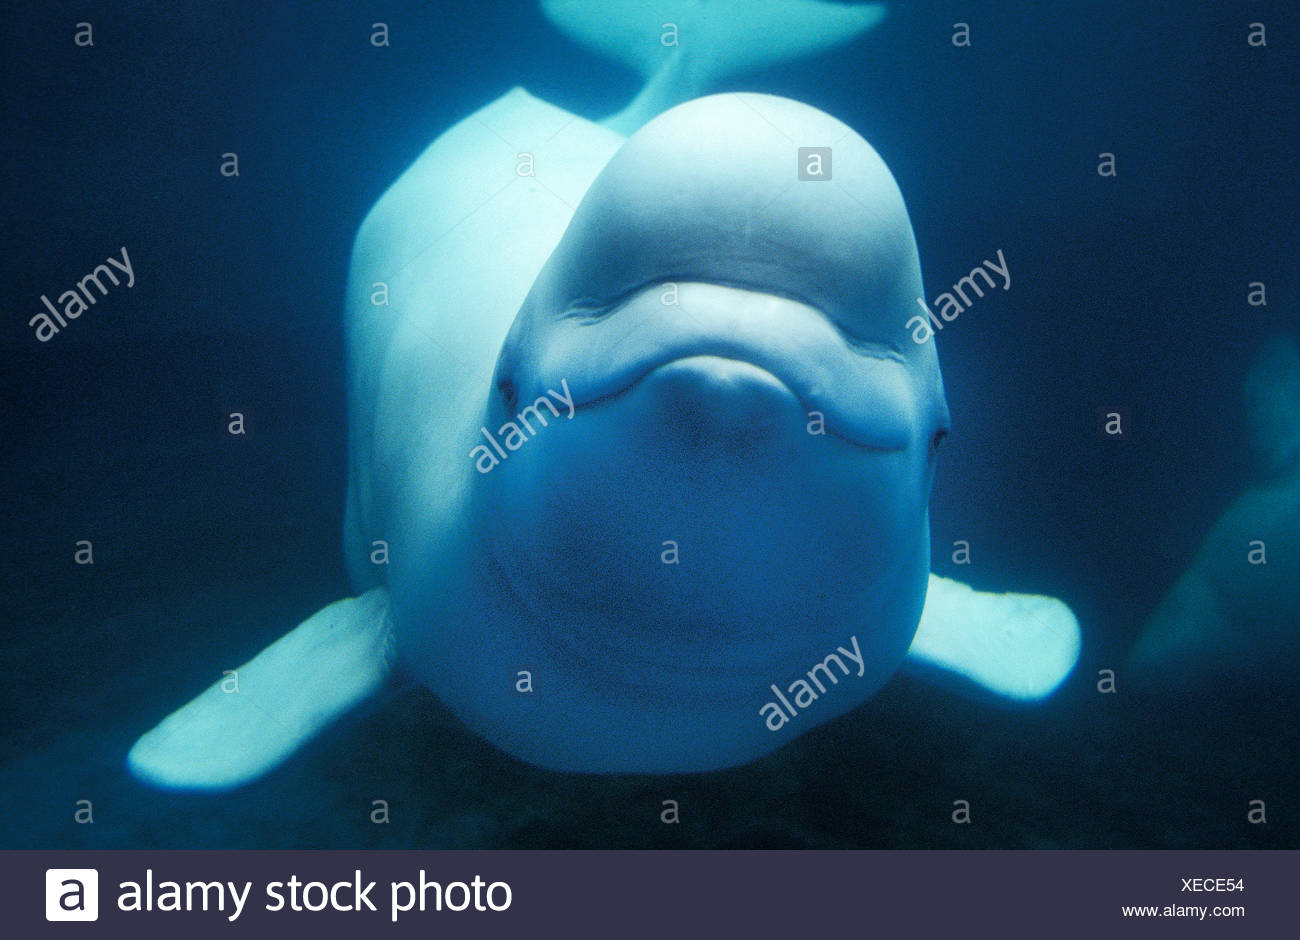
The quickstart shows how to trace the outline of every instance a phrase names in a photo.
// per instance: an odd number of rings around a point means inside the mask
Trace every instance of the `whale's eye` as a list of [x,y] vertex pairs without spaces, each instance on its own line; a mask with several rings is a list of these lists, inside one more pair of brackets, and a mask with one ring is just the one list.
[[507,378],[501,378],[497,384],[497,388],[502,398],[503,404],[507,410],[513,410],[517,404],[518,398],[518,392],[513,382]]
[[930,444],[930,454],[935,454],[948,436],[949,432],[947,428],[939,428],[932,436]]

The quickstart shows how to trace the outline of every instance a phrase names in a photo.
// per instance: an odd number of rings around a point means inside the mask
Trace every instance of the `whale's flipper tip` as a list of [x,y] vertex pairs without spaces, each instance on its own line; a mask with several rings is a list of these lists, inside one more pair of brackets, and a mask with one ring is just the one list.
[[391,671],[390,638],[386,590],[378,587],[358,597],[329,604],[242,667],[223,674],[223,678],[142,736],[127,755],[128,770],[141,781],[164,789],[218,791],[244,785],[266,774],[344,713],[380,689]]
[[1056,598],[1038,595],[980,592],[958,581],[931,575],[923,614],[907,658],[910,663],[939,669],[959,676],[996,695],[1019,701],[1036,701],[1053,693],[1075,667],[1082,646],[1078,620],[1068,606]]

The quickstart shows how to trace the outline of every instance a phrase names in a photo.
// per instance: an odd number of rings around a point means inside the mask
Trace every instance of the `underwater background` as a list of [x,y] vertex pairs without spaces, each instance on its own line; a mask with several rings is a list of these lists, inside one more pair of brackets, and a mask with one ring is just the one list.
[[[169,712],[327,603],[350,594],[339,547],[345,482],[343,288],[352,238],[367,209],[442,130],[516,85],[575,113],[598,118],[621,108],[640,86],[636,75],[572,45],[526,0],[514,2],[75,3],[8,0],[3,11],[4,311],[0,332],[5,425],[0,714],[0,848],[701,847],[1026,848],[1300,848],[1300,616],[1251,662],[1142,690],[1129,688],[1121,665],[1139,630],[1227,506],[1257,478],[1241,387],[1254,356],[1271,336],[1300,337],[1297,14],[1293,3],[896,2],[883,24],[833,54],[729,81],[722,87],[785,94],[848,122],[885,157],[908,203],[930,298],[1002,248],[1012,267],[1012,288],[983,298],[936,337],[954,424],[931,500],[935,571],[986,589],[1049,593],[1073,607],[1085,635],[1080,664],[1055,697],[1033,707],[1011,707],[899,675],[874,699],[755,763],[719,773],[657,777],[557,774],[517,762],[470,733],[426,690],[410,690],[351,715],[265,779],[223,796],[159,793],[131,780],[122,761],[132,741]],[[44,344],[27,323],[51,297],[126,245],[137,283],[114,291]],[[1129,430],[1117,441],[1099,430],[1105,412],[1122,411]],[[93,540],[94,565],[72,563],[80,539]],[[78,21],[93,23],[94,47],[73,44]],[[246,436],[225,433],[229,411],[247,415]],[[971,565],[950,562],[954,541],[970,541]],[[972,823],[953,824],[953,801],[970,801]],[[680,824],[661,823],[663,800],[679,801]],[[951,43],[956,22],[971,24],[970,48]],[[1114,695],[1096,687],[1103,669],[1119,670]],[[1250,800],[1267,803],[1267,823],[1247,822]],[[1254,21],[1268,25],[1266,47],[1246,42]],[[224,152],[238,153],[239,177],[219,173]],[[1252,281],[1266,284],[1267,306],[1247,303]],[[1096,172],[1101,152],[1116,154],[1115,177]],[[389,801],[390,822],[370,822],[375,799]],[[77,800],[92,800],[94,823],[76,822]],[[370,44],[375,22],[388,24],[390,46]]]

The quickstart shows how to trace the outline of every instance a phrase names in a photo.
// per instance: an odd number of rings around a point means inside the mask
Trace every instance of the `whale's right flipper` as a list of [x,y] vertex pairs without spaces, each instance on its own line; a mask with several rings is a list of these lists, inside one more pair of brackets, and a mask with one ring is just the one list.
[[958,581],[931,575],[923,614],[905,664],[951,672],[999,696],[1021,701],[1038,700],[1051,694],[1074,668],[1080,654],[1081,638],[1078,622],[1069,607],[1058,599],[1040,595],[982,592]]
[[839,3],[814,0],[658,0],[541,0],[541,8],[549,20],[576,43],[621,62],[640,73],[647,82],[641,92],[626,109],[602,123],[627,136],[658,114],[679,103],[701,95],[723,78],[819,53],[848,42],[880,22],[886,15],[885,3]]
[[375,588],[360,596],[328,605],[237,670],[237,684],[220,680],[141,737],[127,755],[129,771],[144,782],[169,789],[224,790],[247,783],[268,773],[340,716],[379,690],[391,673],[391,635],[386,588]]

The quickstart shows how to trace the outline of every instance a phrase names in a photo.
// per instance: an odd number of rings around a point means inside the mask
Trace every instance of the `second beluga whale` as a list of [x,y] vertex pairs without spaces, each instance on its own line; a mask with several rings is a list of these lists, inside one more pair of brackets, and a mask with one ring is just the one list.
[[1194,689],[1203,682],[1263,683],[1294,678],[1300,664],[1300,348],[1292,337],[1281,335],[1264,342],[1245,378],[1243,395],[1254,460],[1253,484],[1231,502],[1211,528],[1190,563],[1153,611],[1128,656],[1128,670],[1142,685],[1161,691],[1173,685]]
[[[915,241],[900,190],[879,155],[848,126],[807,104],[759,93],[694,96],[722,75],[842,44],[880,19],[877,4],[734,2],[668,4],[684,38],[657,66],[650,56],[661,25],[637,3],[544,3],[548,16],[570,35],[646,68],[647,87],[625,111],[599,125],[514,89],[443,133],[381,198],[357,233],[347,292],[349,475],[344,538],[349,575],[359,596],[327,606],[238,670],[237,694],[217,683],[138,740],[127,761],[135,775],[159,786],[218,790],[263,776],[341,714],[401,675],[429,687],[468,727],[512,755],[550,769],[596,772],[697,772],[746,763],[864,702],[905,664],[951,672],[999,695],[1026,701],[1050,694],[1075,665],[1080,643],[1077,621],[1061,601],[1033,595],[983,593],[930,574],[928,495],[949,416],[934,343],[914,343],[906,324],[923,289]],[[800,147],[831,148],[832,179],[799,179]],[[774,693],[798,698],[786,724],[767,709]]]

